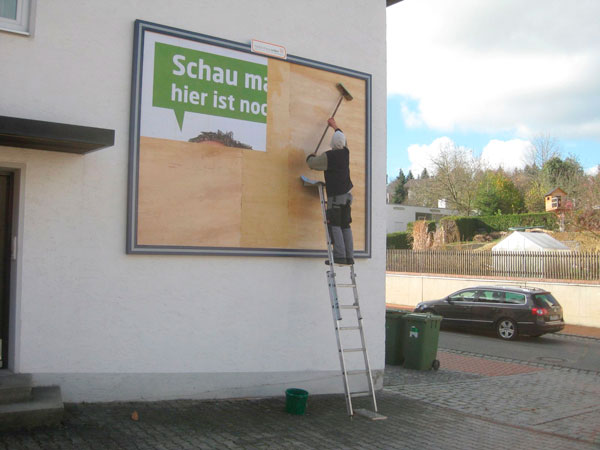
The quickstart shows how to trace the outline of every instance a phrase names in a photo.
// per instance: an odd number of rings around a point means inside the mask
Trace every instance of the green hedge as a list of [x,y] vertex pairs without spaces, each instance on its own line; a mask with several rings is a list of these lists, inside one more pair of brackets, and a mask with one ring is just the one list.
[[507,231],[512,227],[523,227],[536,226],[551,230],[558,229],[556,217],[553,213],[528,213],[526,214],[518,214],[468,217],[460,216],[449,216],[441,219],[441,223],[449,221],[454,221],[458,228],[461,237],[461,241],[469,241],[477,234],[481,232]]
[[413,240],[412,233],[408,232],[398,232],[394,233],[387,234],[386,249],[412,249],[412,244]]

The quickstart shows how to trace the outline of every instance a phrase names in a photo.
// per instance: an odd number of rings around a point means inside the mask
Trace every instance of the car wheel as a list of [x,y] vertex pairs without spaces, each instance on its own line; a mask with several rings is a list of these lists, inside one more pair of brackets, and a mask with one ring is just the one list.
[[506,318],[502,318],[497,322],[496,326],[496,330],[499,337],[504,340],[512,340],[516,338],[518,334],[517,329],[516,323],[512,319]]

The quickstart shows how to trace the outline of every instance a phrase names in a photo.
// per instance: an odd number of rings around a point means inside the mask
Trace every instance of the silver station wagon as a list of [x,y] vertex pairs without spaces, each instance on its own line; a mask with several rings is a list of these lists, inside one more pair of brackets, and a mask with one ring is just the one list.
[[519,335],[537,336],[562,330],[564,326],[562,307],[550,292],[541,289],[504,286],[478,286],[460,290],[442,299],[422,302],[417,305],[415,312],[429,312],[443,316],[442,324],[454,327],[493,329],[500,338],[507,340],[515,339]]

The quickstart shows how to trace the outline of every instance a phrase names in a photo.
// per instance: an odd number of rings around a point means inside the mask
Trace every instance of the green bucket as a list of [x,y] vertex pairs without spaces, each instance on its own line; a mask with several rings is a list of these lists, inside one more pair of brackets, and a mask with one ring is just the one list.
[[309,394],[306,390],[295,388],[290,388],[285,391],[286,395],[286,411],[291,414],[298,415],[303,415],[305,412],[308,395]]

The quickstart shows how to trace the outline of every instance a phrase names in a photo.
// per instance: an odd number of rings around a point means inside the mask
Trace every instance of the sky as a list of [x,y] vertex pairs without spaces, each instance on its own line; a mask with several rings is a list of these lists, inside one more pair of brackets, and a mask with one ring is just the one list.
[[416,178],[425,167],[432,174],[431,160],[444,146],[451,145],[467,148],[490,168],[502,167],[509,171],[524,167],[532,140],[543,135],[555,140],[563,158],[574,156],[588,173],[596,173],[600,156],[600,0],[405,0],[387,8],[387,171],[389,182],[397,177],[401,168],[406,176],[410,169]]

